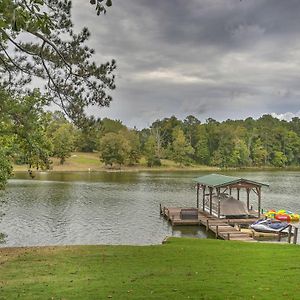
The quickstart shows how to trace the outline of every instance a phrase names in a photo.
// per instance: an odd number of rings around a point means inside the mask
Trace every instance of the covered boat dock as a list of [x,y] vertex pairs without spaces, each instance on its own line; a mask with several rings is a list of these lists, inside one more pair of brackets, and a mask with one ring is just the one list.
[[[242,178],[217,174],[211,174],[209,175],[202,176],[195,179],[197,192],[197,207],[199,210],[200,194],[200,190],[202,190],[202,211],[208,210],[209,214],[211,215],[215,214],[219,219],[223,215],[227,215],[231,216],[238,215],[251,215],[255,214],[255,217],[261,218],[261,190],[263,186],[268,187],[267,184],[254,181]],[[255,212],[250,205],[250,194],[252,191],[257,197],[257,211]],[[246,190],[246,203],[244,207],[242,201],[240,204],[240,195],[241,190]],[[236,191],[236,200],[231,196],[234,190]],[[226,201],[225,206],[221,203]]]
[[[229,176],[218,174],[210,174],[193,179],[196,184],[197,198],[196,207],[186,208],[167,207],[160,205],[160,211],[161,215],[171,222],[172,226],[181,225],[204,225],[207,231],[212,231],[218,237],[224,239],[252,241],[256,241],[248,234],[244,233],[239,230],[240,226],[244,224],[251,224],[261,217],[261,190],[263,186],[269,186],[266,184],[242,178]],[[252,191],[257,197],[257,211],[253,210],[250,204],[250,195]],[[246,204],[240,200],[241,196],[241,190],[246,190]],[[232,195],[236,190],[236,200]],[[202,199],[200,206],[200,194]]]

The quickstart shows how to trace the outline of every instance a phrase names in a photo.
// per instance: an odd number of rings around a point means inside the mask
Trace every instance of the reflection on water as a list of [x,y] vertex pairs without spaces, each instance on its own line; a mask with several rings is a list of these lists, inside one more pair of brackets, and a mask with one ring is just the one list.
[[203,226],[175,226],[173,229],[173,236],[178,237],[185,237],[204,238],[215,238],[215,236],[214,234],[210,232],[206,232],[205,227]]
[[[159,214],[159,203],[168,206],[194,206],[196,202],[196,196],[192,178],[203,175],[201,172],[141,172],[119,173],[93,172],[89,173],[79,172],[49,173],[43,172],[37,174],[34,180],[29,179],[27,173],[17,173],[15,178],[10,180],[7,190],[1,194],[1,199],[6,201],[0,204],[0,208],[5,214],[0,223],[0,231],[8,235],[5,246],[83,244],[158,244],[167,236],[190,236],[202,238],[208,237],[202,227],[177,227],[173,229]],[[286,209],[300,213],[300,202],[298,198],[300,187],[300,172],[235,172],[230,174],[268,183],[270,187],[263,190],[262,206],[266,209]],[[250,200],[256,208],[256,196]]]

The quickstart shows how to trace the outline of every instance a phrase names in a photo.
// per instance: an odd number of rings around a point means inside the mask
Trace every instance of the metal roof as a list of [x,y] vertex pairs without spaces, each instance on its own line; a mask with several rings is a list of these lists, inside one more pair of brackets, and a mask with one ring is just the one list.
[[200,184],[211,187],[222,187],[241,182],[244,182],[258,186],[269,186],[266,184],[262,183],[242,178],[238,177],[228,176],[220,174],[210,174],[208,175],[202,176],[194,179],[194,181]]

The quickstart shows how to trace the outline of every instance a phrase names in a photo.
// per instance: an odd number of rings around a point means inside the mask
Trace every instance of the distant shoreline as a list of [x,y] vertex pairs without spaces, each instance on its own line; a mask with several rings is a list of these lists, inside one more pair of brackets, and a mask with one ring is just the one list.
[[[33,172],[54,172],[52,173],[59,172],[105,172],[109,173],[130,172],[131,172],[154,171],[152,172],[161,171],[175,171],[173,172],[182,171],[205,171],[210,172],[208,171],[214,172],[225,171],[223,169],[208,166],[200,167],[169,167],[165,166],[157,167],[150,168],[152,167],[137,166],[129,167],[115,168],[93,168],[86,169],[80,168],[77,169],[72,167],[71,168],[65,167],[61,166],[63,167],[53,169],[45,170],[40,169],[38,170],[32,169]],[[27,172],[28,168],[25,166],[14,166],[13,172],[15,173],[22,172]]]
[[[33,172],[106,172],[110,173],[129,172],[157,172],[161,171],[170,172],[186,171],[213,172],[230,172],[237,171],[241,172],[246,171],[300,171],[300,166],[297,166],[281,168],[269,166],[257,167],[229,168],[224,169],[217,167],[201,165],[181,166],[170,160],[162,160],[162,166],[147,167],[144,160],[142,163],[132,166],[122,166],[120,169],[116,168],[108,168],[102,163],[100,161],[98,153],[88,153],[74,152],[70,158],[67,158],[65,164],[61,165],[59,164],[59,160],[55,158],[53,160],[52,169],[48,170],[36,170],[32,167]],[[28,166],[26,165],[13,165],[13,172],[28,172]]]

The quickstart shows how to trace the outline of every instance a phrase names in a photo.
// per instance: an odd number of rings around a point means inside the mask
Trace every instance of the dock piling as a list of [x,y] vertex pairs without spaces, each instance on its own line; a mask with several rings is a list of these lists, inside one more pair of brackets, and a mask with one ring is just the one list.
[[279,243],[281,240],[281,232],[278,232],[278,238],[277,239]]
[[288,243],[291,243],[292,227],[293,226],[289,225],[288,234]]
[[293,244],[296,244],[297,242],[298,231],[298,227],[294,227],[294,233]]

